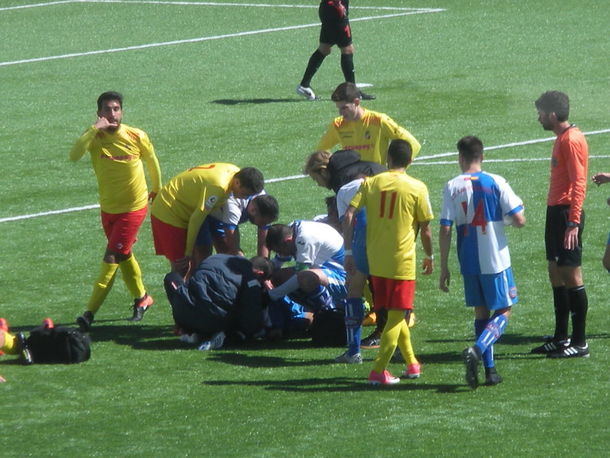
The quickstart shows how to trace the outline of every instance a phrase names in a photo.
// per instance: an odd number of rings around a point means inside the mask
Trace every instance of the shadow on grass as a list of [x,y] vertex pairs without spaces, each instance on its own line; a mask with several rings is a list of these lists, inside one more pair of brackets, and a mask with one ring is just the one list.
[[[543,336],[534,335],[536,336],[506,333],[502,335],[497,345],[521,345],[532,344],[534,347],[536,344],[540,345],[544,340]],[[474,335],[472,338],[456,339],[428,339],[424,342],[431,343],[462,343],[466,345],[471,345],[474,341]],[[610,338],[610,334],[606,333],[594,334],[587,335],[587,340],[606,339]]]
[[282,380],[219,380],[203,381],[202,384],[209,386],[230,386],[228,385],[261,387],[267,390],[305,393],[328,392],[338,392],[371,391],[381,390],[386,391],[435,391],[439,393],[450,394],[456,394],[473,391],[464,385],[456,384],[425,384],[414,381],[402,381],[398,384],[389,386],[376,386],[368,384],[366,380],[362,378],[334,377],[332,378],[313,378]]
[[212,103],[231,106],[237,105],[250,104],[257,104],[280,103],[289,103],[306,102],[310,102],[304,99],[288,98],[277,99],[275,98],[253,98],[251,99],[223,99],[213,100]]

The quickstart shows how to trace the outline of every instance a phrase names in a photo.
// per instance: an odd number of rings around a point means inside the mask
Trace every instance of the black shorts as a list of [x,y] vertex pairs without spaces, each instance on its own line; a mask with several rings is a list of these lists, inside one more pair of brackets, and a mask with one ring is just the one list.
[[578,233],[578,240],[577,247],[572,250],[568,250],[564,249],[564,238],[569,215],[570,207],[566,205],[557,205],[555,206],[547,206],[545,233],[546,259],[549,261],[555,261],[558,266],[575,267],[581,266],[582,258],[582,235],[585,223],[585,214],[582,210]]
[[341,18],[334,6],[330,5],[325,1],[322,1],[319,7],[319,17],[322,24],[321,26],[319,42],[332,45],[336,45],[342,48],[346,47],[352,44],[351,28],[350,27],[348,16]]

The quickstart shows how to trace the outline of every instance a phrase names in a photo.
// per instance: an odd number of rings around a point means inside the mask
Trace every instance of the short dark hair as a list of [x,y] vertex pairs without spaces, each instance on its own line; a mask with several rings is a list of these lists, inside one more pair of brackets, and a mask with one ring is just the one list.
[[119,92],[113,91],[108,91],[103,93],[98,97],[97,102],[98,111],[101,111],[104,102],[113,100],[117,100],[122,110],[123,104],[123,96]]
[[239,179],[242,186],[254,192],[252,194],[258,194],[263,190],[264,184],[264,178],[262,172],[252,166],[243,168],[235,174],[235,178]]
[[463,158],[466,162],[470,163],[474,161],[483,161],[483,151],[484,147],[482,141],[478,137],[474,136],[466,136],[457,141],[457,148],[459,153]]
[[410,143],[405,140],[399,139],[394,139],[390,144],[388,150],[388,160],[390,168],[405,167],[405,168],[411,163],[412,159],[412,149]]
[[272,275],[273,270],[273,266],[272,262],[268,259],[262,256],[256,256],[250,259],[250,261],[254,269],[261,271],[264,279],[270,279]]
[[284,224],[274,224],[269,228],[266,236],[265,243],[269,250],[275,251],[277,252],[282,243],[287,237],[291,235],[293,229],[289,226]]
[[552,90],[554,91],[548,91],[544,93],[534,102],[537,109],[547,114],[556,113],[557,121],[562,122],[567,121],[569,117],[569,99],[568,95],[562,92]]
[[344,82],[339,85],[334,91],[331,96],[331,100],[334,102],[343,102],[352,103],[356,99],[360,99],[361,95],[360,91],[357,86],[353,83],[349,82]]
[[263,194],[255,197],[251,200],[256,206],[261,216],[272,221],[277,220],[279,215],[279,205],[276,199],[272,196],[267,194]]

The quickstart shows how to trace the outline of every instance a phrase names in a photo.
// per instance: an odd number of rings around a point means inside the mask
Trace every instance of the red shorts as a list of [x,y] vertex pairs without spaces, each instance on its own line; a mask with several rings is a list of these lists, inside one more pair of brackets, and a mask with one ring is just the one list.
[[112,214],[101,211],[101,217],[102,225],[108,241],[107,248],[110,252],[119,253],[125,255],[129,255],[134,244],[137,240],[137,234],[147,214],[147,206],[137,211],[116,214]]
[[374,306],[375,310],[383,309],[402,310],[412,310],[414,301],[416,280],[401,280],[391,279],[373,276],[370,276],[370,281],[372,288]]
[[151,215],[151,221],[153,237],[155,249],[157,255],[163,255],[172,262],[185,257],[185,252],[187,236],[187,229],[176,227],[166,223]]

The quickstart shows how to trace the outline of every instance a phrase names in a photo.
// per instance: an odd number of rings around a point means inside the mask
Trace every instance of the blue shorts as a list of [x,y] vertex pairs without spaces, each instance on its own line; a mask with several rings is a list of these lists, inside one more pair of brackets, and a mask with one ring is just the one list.
[[509,268],[504,271],[496,274],[463,275],[465,296],[466,305],[471,307],[482,306],[490,310],[497,310],[512,306],[518,302],[517,290],[513,276],[512,268]]
[[329,283],[327,287],[335,303],[336,304],[347,298],[346,278],[347,274],[343,266],[333,261],[328,261],[322,265],[321,269],[328,279]]
[[218,239],[222,239],[225,235],[226,229],[234,229],[237,227],[226,223],[214,217],[208,215],[205,219],[201,226],[197,236],[196,243],[197,246],[208,246],[213,244],[213,240]]

